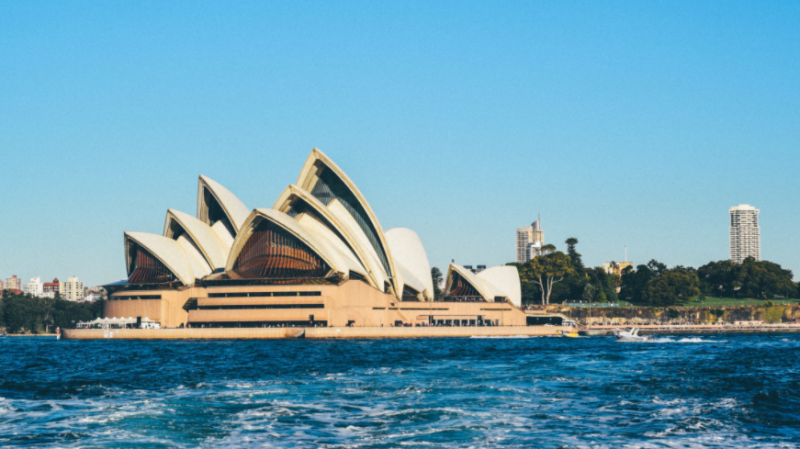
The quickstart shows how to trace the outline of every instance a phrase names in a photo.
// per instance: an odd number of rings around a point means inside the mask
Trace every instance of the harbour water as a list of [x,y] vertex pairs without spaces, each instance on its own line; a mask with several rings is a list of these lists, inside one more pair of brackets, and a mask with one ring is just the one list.
[[611,337],[559,338],[468,338],[430,339],[211,341],[61,341],[33,338],[0,339],[0,447],[281,447],[370,448],[425,447],[435,448],[500,447],[516,448],[629,447],[796,447],[800,442],[800,334],[659,337],[655,343],[617,343]]

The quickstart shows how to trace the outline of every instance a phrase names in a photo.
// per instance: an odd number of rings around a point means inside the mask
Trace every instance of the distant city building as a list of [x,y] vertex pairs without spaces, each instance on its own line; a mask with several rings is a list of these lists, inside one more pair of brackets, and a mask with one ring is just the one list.
[[43,285],[40,277],[31,278],[30,282],[24,285],[24,293],[36,297],[40,297],[43,293]]
[[5,289],[14,291],[12,290],[20,291],[22,288],[21,279],[20,279],[15,275],[11,276],[13,277],[7,279],[6,282]]
[[[60,283],[57,277],[52,282],[44,283],[43,286],[43,291],[46,297],[47,296],[53,296],[60,291],[59,290]],[[49,293],[53,295],[48,295]]]
[[543,245],[543,242],[534,242],[528,244],[526,250],[526,262],[532,259],[541,254]]
[[474,267],[471,265],[465,265],[462,267],[476,274],[486,269],[486,265],[476,265],[478,266]]
[[730,216],[730,260],[736,263],[741,263],[748,257],[752,257],[756,260],[761,260],[760,245],[760,230],[758,222],[758,218],[759,210],[749,205],[744,204],[733,207],[729,210]]
[[85,296],[83,300],[92,302],[104,299],[104,297],[103,293],[98,291],[92,290],[90,289],[86,295]]
[[625,268],[633,266],[632,262],[607,262],[603,264],[603,270],[608,274],[613,274],[620,275]]
[[523,227],[517,229],[517,263],[524,263],[540,254],[544,241],[544,232],[541,228],[540,216],[531,226]]
[[71,276],[66,282],[60,283],[59,292],[61,299],[72,301],[79,301],[83,300],[84,296],[84,286],[83,282],[80,282],[77,277]]

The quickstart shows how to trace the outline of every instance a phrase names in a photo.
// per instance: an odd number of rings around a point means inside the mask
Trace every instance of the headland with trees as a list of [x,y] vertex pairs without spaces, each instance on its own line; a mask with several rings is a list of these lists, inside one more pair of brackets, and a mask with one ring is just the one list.
[[572,302],[599,303],[620,303],[638,306],[658,307],[704,305],[705,298],[719,306],[748,299],[766,302],[797,302],[800,295],[800,285],[793,281],[793,273],[770,261],[759,261],[749,258],[739,264],[726,260],[708,263],[698,268],[679,266],[669,268],[664,264],[655,260],[633,267],[626,267],[619,276],[600,267],[585,267],[581,255],[577,250],[578,239],[569,237],[566,241],[567,253],[559,251],[554,245],[544,245],[540,255],[523,264],[509,263],[518,267],[522,289],[522,303],[530,305],[545,305]]
[[0,328],[4,328],[6,333],[13,334],[27,333],[36,334],[42,334],[53,333],[57,327],[64,328],[74,328],[79,321],[90,321],[102,315],[102,301],[86,302],[69,301],[61,299],[58,295],[54,298],[45,298],[22,294],[18,294],[10,290],[5,290],[0,301]]

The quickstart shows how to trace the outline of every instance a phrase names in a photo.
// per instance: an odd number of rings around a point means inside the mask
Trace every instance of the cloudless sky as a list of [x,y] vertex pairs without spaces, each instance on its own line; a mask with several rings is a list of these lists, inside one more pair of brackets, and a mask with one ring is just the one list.
[[693,266],[728,258],[728,208],[746,202],[760,209],[762,257],[800,272],[800,175],[800,1],[469,2],[465,1],[264,2],[141,1],[133,2],[0,2],[0,277],[78,277],[91,286],[125,278],[123,231],[162,232],[167,207],[196,214],[197,175],[206,174],[234,192],[250,208],[271,206],[287,184],[294,183],[309,151],[318,146],[344,169],[370,202],[383,228],[408,227],[418,232],[432,264],[444,270],[448,263],[497,265],[515,260],[515,228],[530,224],[541,211],[546,241],[563,250],[566,237],[576,237],[587,265],[623,260],[625,244],[635,264],[655,258],[667,264]]

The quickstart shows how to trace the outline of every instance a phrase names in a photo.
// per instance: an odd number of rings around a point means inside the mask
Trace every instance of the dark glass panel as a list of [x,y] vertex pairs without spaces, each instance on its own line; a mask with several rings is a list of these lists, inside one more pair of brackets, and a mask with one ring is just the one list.
[[137,244],[131,243],[129,251],[131,259],[131,267],[129,267],[129,273],[128,284],[159,284],[176,282],[178,278],[163,264],[149,252]]
[[371,221],[366,211],[356,197],[340,178],[332,171],[326,168],[319,176],[318,180],[311,192],[314,196],[327,206],[335,199],[341,203],[354,219],[365,234],[376,252],[386,272],[391,275],[391,273],[386,255],[380,243],[378,234]]
[[201,212],[201,217],[204,217],[208,219],[208,224],[212,227],[216,222],[221,221],[222,222],[230,234],[235,237],[237,235],[237,231],[230,221],[226,213],[213,194],[206,188],[204,188],[203,195],[205,206],[205,210]]

